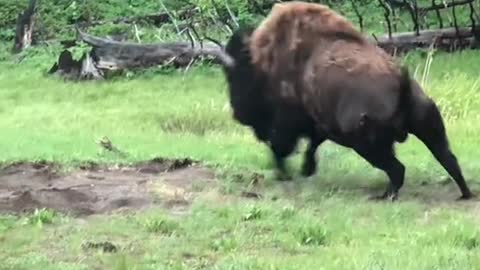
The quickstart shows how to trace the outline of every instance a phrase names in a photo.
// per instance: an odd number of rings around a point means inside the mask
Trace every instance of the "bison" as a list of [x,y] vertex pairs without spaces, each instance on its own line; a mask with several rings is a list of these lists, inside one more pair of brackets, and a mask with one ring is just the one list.
[[419,138],[428,148],[456,182],[461,192],[461,199],[467,199],[473,196],[465,181],[455,156],[450,149],[442,117],[434,101],[425,95],[419,84],[409,76],[407,68],[401,66],[389,55],[366,38],[345,18],[324,5],[294,1],[274,5],[266,19],[256,28],[249,26],[236,30],[227,43],[225,52],[233,60],[223,68],[228,85],[228,91],[234,119],[243,125],[251,127],[257,139],[269,145],[279,172],[287,176],[284,160],[292,153],[299,138],[307,137],[310,141],[301,173],[306,176],[312,175],[316,169],[315,151],[324,141],[328,140],[352,149],[373,166],[385,172],[390,180],[384,193],[372,198],[396,200],[404,181],[405,167],[396,157],[393,144],[404,142],[410,133]]

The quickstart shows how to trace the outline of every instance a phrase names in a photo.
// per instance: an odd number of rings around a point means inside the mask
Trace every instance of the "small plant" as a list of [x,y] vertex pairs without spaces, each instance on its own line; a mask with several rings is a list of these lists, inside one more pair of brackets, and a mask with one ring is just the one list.
[[300,228],[297,232],[297,236],[299,241],[301,245],[325,245],[327,241],[327,232],[323,226],[319,225],[308,225]]
[[454,220],[453,222],[442,227],[440,235],[435,235],[433,238],[434,243],[439,241],[444,242],[446,238],[452,245],[470,250],[472,250],[480,248],[480,233],[475,225],[460,219],[461,220]]
[[58,216],[58,214],[54,211],[49,209],[43,208],[41,209],[35,209],[34,213],[33,213],[28,217],[27,218],[25,223],[40,226],[40,227],[44,225],[45,224],[52,224]]
[[128,258],[124,255],[122,254],[114,257],[113,258],[113,265],[114,265],[113,269],[118,270],[128,270],[133,268],[130,263]]
[[230,208],[226,207],[216,208],[215,212],[219,219],[220,218],[225,219],[229,218],[232,214],[232,210]]
[[245,215],[244,213],[243,219],[244,221],[248,221],[252,220],[259,219],[263,216],[263,212],[260,208],[256,206],[252,206],[252,208],[251,206]]
[[220,188],[220,192],[225,195],[230,195],[235,194],[235,193],[239,188],[240,184],[237,177],[233,177],[229,175],[224,177],[224,181],[222,181],[222,184]]
[[84,55],[88,53],[91,48],[89,45],[83,42],[79,42],[79,44],[68,49],[72,54],[72,58],[77,61],[81,59]]
[[2,233],[7,231],[12,228],[14,228],[16,222],[16,218],[13,216],[6,215],[2,215],[1,217],[0,215],[0,233]]
[[454,240],[455,244],[463,247],[469,250],[475,249],[480,247],[480,238],[477,232],[473,232],[475,233],[468,233],[470,234],[464,233],[460,233],[454,237]]
[[112,243],[108,241],[100,242],[92,242],[88,241],[82,244],[82,248],[86,250],[91,249],[96,249],[101,250],[104,252],[117,252],[118,248],[117,246]]
[[463,239],[463,245],[469,250],[478,248],[480,245],[480,240],[478,236],[476,235],[474,235],[465,239]]
[[215,251],[221,251],[228,252],[233,250],[237,247],[237,243],[235,239],[231,237],[223,236],[219,239],[216,239],[211,242],[210,247]]
[[369,257],[366,267],[363,269],[374,270],[380,270],[387,269],[385,262],[382,261],[382,254],[376,253],[378,252],[373,252]]
[[171,235],[175,233],[178,229],[179,225],[177,222],[163,218],[149,218],[143,224],[147,231],[153,233],[160,233],[166,235]]
[[295,208],[292,206],[284,206],[280,214],[280,217],[283,219],[288,219],[292,218],[295,214]]

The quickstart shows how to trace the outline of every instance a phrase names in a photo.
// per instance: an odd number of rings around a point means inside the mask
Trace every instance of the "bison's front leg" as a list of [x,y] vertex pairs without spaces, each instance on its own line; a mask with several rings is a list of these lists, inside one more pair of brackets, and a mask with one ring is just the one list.
[[317,162],[315,157],[316,151],[320,144],[324,142],[326,140],[325,139],[312,136],[311,138],[310,136],[310,142],[307,150],[305,153],[304,162],[302,168],[302,176],[307,177],[312,176],[315,172],[317,168]]
[[270,145],[275,163],[277,171],[277,178],[280,180],[291,180],[291,176],[289,173],[285,164],[285,160],[293,151],[297,143],[299,135],[295,133],[288,129],[284,129],[279,127],[272,130],[270,141]]
[[393,149],[393,144],[391,145],[382,147],[377,145],[374,145],[370,147],[361,149],[355,149],[356,152],[365,159],[373,166],[384,171],[388,175],[390,183],[387,186],[386,190],[383,194],[379,196],[374,196],[370,199],[378,200],[382,200],[389,199],[393,201],[397,199],[399,191],[403,185],[404,181],[405,170],[405,166],[396,158]]

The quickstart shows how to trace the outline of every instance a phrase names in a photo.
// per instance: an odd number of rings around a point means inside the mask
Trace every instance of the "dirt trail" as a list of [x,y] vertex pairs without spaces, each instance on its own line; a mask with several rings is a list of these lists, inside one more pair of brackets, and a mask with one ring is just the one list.
[[15,163],[0,169],[0,212],[4,213],[9,212],[18,213],[44,207],[75,215],[86,215],[106,213],[122,209],[139,209],[155,205],[169,206],[189,204],[199,192],[199,186],[203,189],[216,186],[216,180],[213,172],[189,160],[170,160],[156,159],[136,166],[122,166],[110,167],[93,164],[76,169],[67,173],[61,173],[58,165],[46,162],[34,163]]

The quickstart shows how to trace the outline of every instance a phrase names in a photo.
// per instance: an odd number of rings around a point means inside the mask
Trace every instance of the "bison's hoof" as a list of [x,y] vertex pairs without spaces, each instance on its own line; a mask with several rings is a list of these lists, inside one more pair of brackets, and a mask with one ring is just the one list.
[[398,198],[398,194],[396,193],[385,193],[381,195],[377,195],[369,197],[369,200],[374,201],[392,201],[392,202],[397,200]]
[[301,174],[303,177],[307,178],[314,175],[316,170],[315,166],[312,166],[304,165],[302,169]]
[[471,193],[467,193],[469,194],[464,194],[458,198],[457,197],[457,201],[461,201],[468,200],[476,198],[477,197],[473,194]]
[[374,196],[370,196],[368,199],[368,200],[373,201],[381,201],[386,200],[386,196],[382,195],[372,195]]
[[292,179],[292,178],[288,173],[282,172],[277,172],[275,178],[279,181],[291,181]]

